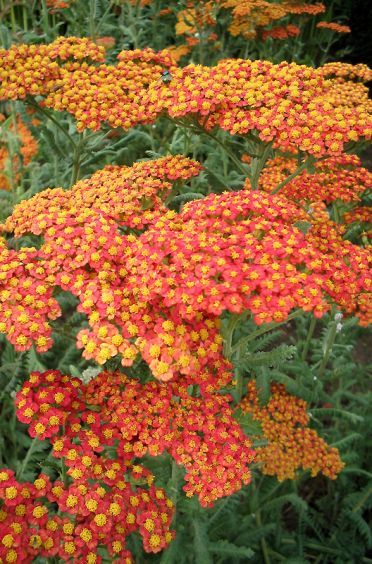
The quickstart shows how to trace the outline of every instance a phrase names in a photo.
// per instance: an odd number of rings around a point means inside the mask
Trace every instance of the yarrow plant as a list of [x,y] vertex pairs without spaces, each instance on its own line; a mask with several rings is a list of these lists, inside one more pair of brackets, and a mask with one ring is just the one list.
[[[98,39],[93,17],[91,38],[60,37],[49,43],[19,43],[0,50],[0,97],[6,114],[7,136],[0,156],[6,165],[2,188],[15,194],[14,207],[0,226],[0,329],[5,347],[36,364],[19,384],[14,399],[16,417],[33,439],[21,466],[0,469],[0,562],[66,561],[101,562],[148,562],[146,553],[164,553],[165,561],[174,561],[174,548],[190,523],[194,531],[195,561],[211,562],[204,519],[217,506],[212,522],[227,503],[247,493],[256,504],[258,475],[294,482],[307,473],[335,480],[346,465],[335,445],[329,445],[311,423],[317,396],[306,384],[297,395],[291,393],[300,377],[290,369],[294,354],[316,389],[318,381],[333,385],[326,375],[337,335],[348,322],[366,326],[371,322],[370,252],[365,231],[356,239],[349,225],[370,219],[365,203],[372,177],[356,153],[371,137],[372,125],[367,87],[372,72],[366,66],[331,63],[315,68],[295,63],[227,57],[210,66],[190,62],[182,67],[174,45],[169,49],[133,48],[106,55],[116,42]],[[213,40],[220,12],[230,14],[228,32],[234,37],[283,38],[298,35],[290,17],[314,17],[326,10],[322,4],[225,2],[188,2],[177,12],[176,33],[187,37],[187,47]],[[39,146],[33,135],[49,128],[62,138],[61,153],[72,152],[70,185],[41,187],[19,198],[14,186],[31,181],[26,168]],[[137,136],[152,140],[152,153],[135,162],[110,159],[110,143]],[[289,339],[273,348],[277,327],[292,328],[310,318],[310,326],[302,343],[295,347]],[[321,353],[312,373],[307,363],[317,322],[330,318]],[[61,339],[68,340],[76,365],[66,361],[62,371],[55,352]],[[37,473],[27,470],[38,443],[48,452]],[[152,2],[114,2],[117,10],[150,11]],[[222,555],[250,557],[252,553],[237,544],[222,546]],[[210,170],[209,152],[220,151],[224,177]],[[74,10],[79,2],[42,2],[50,11]],[[101,144],[104,157],[101,167],[87,173],[91,156]],[[258,548],[268,564],[268,548],[263,538]],[[262,524],[259,503],[254,512],[258,529]],[[32,132],[22,119],[28,109]],[[162,148],[155,152],[160,129]]]

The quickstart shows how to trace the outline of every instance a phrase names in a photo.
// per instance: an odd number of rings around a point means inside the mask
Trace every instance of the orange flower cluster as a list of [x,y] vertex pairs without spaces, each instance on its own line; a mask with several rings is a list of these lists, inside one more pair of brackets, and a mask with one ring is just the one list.
[[192,114],[208,128],[217,126],[234,134],[243,135],[254,130],[258,131],[261,141],[272,142],[283,150],[298,149],[319,156],[326,154],[340,154],[348,141],[371,136],[371,119],[364,105],[351,108],[335,100],[332,81],[326,81],[317,70],[294,64],[282,63],[275,65],[267,61],[224,60],[212,68],[190,65],[184,68],[172,71],[172,79],[166,86],[160,81],[151,82],[143,100],[149,114],[158,115],[165,111],[174,119]]
[[[12,175],[14,180],[19,181],[20,169],[27,166],[38,151],[38,144],[36,140],[29,129],[21,119],[17,117],[15,126],[12,122],[9,128],[10,135],[16,135],[19,145],[20,159],[18,156],[14,156],[11,165],[9,161],[10,157],[7,143],[3,142],[0,143],[0,190],[8,190],[11,188],[8,177],[5,172],[9,166],[11,166]],[[1,123],[5,120],[5,116],[0,113],[0,130],[1,128]]]
[[[41,352],[50,347],[50,321],[60,314],[59,306],[52,296],[53,288],[59,286],[75,295],[79,300],[78,310],[87,315],[91,330],[83,329],[78,336],[78,345],[84,349],[84,356],[102,364],[120,353],[123,366],[130,366],[140,352],[156,378],[165,381],[179,373],[208,389],[219,388],[231,379],[230,365],[223,358],[219,316],[225,309],[239,314],[246,309],[252,312],[257,323],[285,320],[292,309],[298,307],[320,316],[329,309],[328,296],[349,313],[354,313],[367,323],[366,296],[368,289],[368,253],[343,240],[330,225],[326,234],[320,220],[309,216],[285,197],[265,195],[261,192],[242,192],[213,195],[186,205],[180,214],[167,211],[161,200],[169,194],[172,180],[189,178],[199,171],[200,165],[183,157],[166,157],[122,168],[109,167],[76,184],[71,191],[47,190],[18,205],[2,228],[16,236],[28,233],[44,236],[40,249],[24,248],[17,251],[7,249],[4,241],[0,274],[2,320],[0,331],[6,333],[17,349],[24,350],[34,343]],[[313,223],[312,229],[305,235],[294,225],[301,219]],[[137,235],[127,231],[146,228],[147,232]]]
[[316,27],[319,29],[327,29],[337,33],[351,33],[351,29],[349,26],[341,25],[337,23],[333,22],[322,21],[317,23]]
[[367,65],[359,63],[355,65],[347,63],[341,62],[331,62],[327,63],[318,69],[318,72],[321,72],[324,76],[329,77],[336,77],[344,80],[368,82],[372,80],[372,70]]
[[285,7],[280,3],[273,3],[262,0],[221,0],[221,7],[226,9],[231,10],[232,21],[228,29],[232,36],[242,35],[246,39],[255,39],[257,32],[257,28],[266,26],[277,20],[283,18],[287,13]]
[[58,63],[72,59],[78,61],[89,59],[96,62],[104,60],[104,49],[86,38],[68,38],[60,37],[52,43],[48,45],[39,44],[35,45],[14,45],[8,50],[0,49],[0,100],[10,100],[23,99],[28,95],[46,95],[56,87],[58,81],[63,73],[63,67]]
[[297,37],[300,33],[300,28],[292,24],[288,24],[288,25],[280,27],[276,27],[269,29],[271,30],[266,30],[262,32],[262,39],[265,40],[269,38],[276,39],[286,39],[290,37]]
[[[289,15],[310,15],[315,16],[325,11],[325,5],[321,3],[311,4],[304,4],[285,0],[273,3],[263,0],[220,0],[221,7],[226,9],[231,10],[232,20],[228,31],[234,36],[241,35],[246,39],[254,39],[259,32],[261,28],[268,26],[277,21]],[[278,37],[274,34],[269,36],[276,38]],[[265,30],[265,34],[270,32],[270,30]],[[278,38],[283,38],[280,34]],[[267,38],[263,35],[263,39]]]
[[216,3],[212,1],[196,2],[190,1],[185,9],[181,10],[177,13],[177,21],[175,30],[177,35],[195,36],[195,34],[200,34],[205,27],[210,26],[214,26],[216,23]]
[[77,121],[77,126],[79,130],[87,128],[98,130],[103,122],[107,122],[112,127],[121,127],[128,129],[142,122],[154,121],[156,116],[149,116],[143,96],[149,84],[155,80],[162,83],[161,77],[164,69],[171,69],[175,62],[167,50],[157,53],[149,48],[143,50],[123,51],[117,55],[118,62],[116,66],[103,64],[99,66],[88,65],[87,63],[65,65],[61,71],[61,79],[50,89],[45,101],[45,105],[59,111],[67,111],[73,114]]
[[359,206],[361,207],[356,207],[349,211],[344,214],[343,219],[344,223],[349,224],[355,222],[372,223],[372,209],[369,207]]
[[[135,6],[139,4],[142,7],[144,7],[150,4],[152,0],[129,0],[130,4],[134,5]],[[123,3],[127,1],[128,1],[128,0],[120,0],[122,4]]]
[[[300,202],[311,201],[309,202],[322,201],[328,204],[339,199],[345,202],[354,202],[360,200],[360,194],[366,190],[372,188],[372,173],[361,165],[360,159],[355,155],[344,154],[336,157],[330,157],[315,164],[313,174],[305,170],[282,188],[281,193],[290,199]],[[261,189],[271,192],[291,174],[295,172],[298,166],[297,159],[293,157],[277,157],[268,161],[268,162],[260,177],[259,184]],[[250,189],[250,183],[248,179],[245,184],[246,188]]]
[[[371,121],[365,101],[359,104],[354,100],[352,106],[342,97],[336,95],[337,81],[325,80],[322,71],[284,62],[276,65],[266,61],[256,61],[227,59],[210,68],[192,64],[182,69],[177,68],[168,51],[156,53],[150,49],[120,52],[117,66],[65,60],[72,57],[76,59],[89,58],[99,62],[103,55],[99,47],[84,40],[69,38],[55,42],[48,46],[18,46],[0,53],[3,64],[0,98],[23,98],[28,94],[41,94],[45,96],[44,104],[59,111],[65,110],[76,116],[78,129],[98,129],[105,120],[112,127],[129,128],[140,123],[150,123],[165,112],[172,118],[186,117],[192,120],[198,120],[208,128],[219,127],[233,134],[244,134],[256,130],[262,142],[270,142],[284,150],[299,149],[317,156],[341,154],[345,143],[371,137]],[[165,68],[169,71],[165,80],[162,74]]]
[[327,7],[322,3],[318,2],[314,4],[310,4],[302,3],[298,4],[297,0],[289,0],[285,2],[285,6],[288,14],[299,15],[306,15],[306,14],[315,16],[325,12]]
[[68,8],[73,1],[74,0],[46,0],[46,6],[51,9],[50,10],[52,14],[58,10]]
[[372,80],[372,71],[367,65],[361,64],[353,65],[346,63],[331,62],[326,64],[317,71],[326,78],[332,79],[328,83],[330,87],[327,93],[327,99],[332,105],[341,103],[342,106],[352,108],[356,107],[361,108],[363,107],[366,113],[370,114],[372,111],[372,102],[369,96],[369,88],[363,84]]
[[[254,456],[250,443],[233,417],[233,412],[230,404],[232,397],[216,393],[194,398],[189,392],[189,383],[182,381],[176,381],[169,384],[150,382],[143,384],[120,373],[102,373],[85,385],[78,380],[61,374],[55,370],[42,373],[33,373],[18,394],[16,399],[19,419],[28,424],[30,435],[41,439],[50,438],[53,448],[53,455],[58,458],[63,457],[68,468],[67,474],[77,483],[82,482],[87,483],[90,479],[101,480],[109,485],[122,478],[122,469],[130,468],[133,460],[148,455],[157,456],[167,451],[177,463],[183,465],[186,470],[184,490],[187,496],[197,495],[202,506],[211,506],[217,498],[232,494],[250,481],[250,473],[247,467],[252,461]],[[105,447],[115,448],[116,456],[115,461],[105,455]]]
[[262,472],[267,475],[276,476],[280,482],[286,479],[295,479],[298,469],[310,470],[313,477],[320,472],[331,479],[335,479],[344,466],[337,449],[328,446],[323,439],[319,437],[315,430],[308,427],[309,419],[306,402],[286,392],[284,386],[277,384],[271,385],[271,395],[267,404],[262,407],[259,403],[258,395],[255,381],[251,381],[248,385],[248,393],[239,405],[244,412],[252,414],[253,419],[261,423],[263,434],[269,444],[257,448],[257,461],[262,463]]

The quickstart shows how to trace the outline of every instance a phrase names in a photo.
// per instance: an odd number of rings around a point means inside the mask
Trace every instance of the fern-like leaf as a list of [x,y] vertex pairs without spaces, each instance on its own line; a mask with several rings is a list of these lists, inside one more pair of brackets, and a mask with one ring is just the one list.
[[254,552],[250,548],[238,546],[225,540],[219,540],[209,545],[209,551],[213,554],[224,557],[229,557],[234,558],[234,562],[241,559],[241,558],[248,559],[252,558],[254,556]]

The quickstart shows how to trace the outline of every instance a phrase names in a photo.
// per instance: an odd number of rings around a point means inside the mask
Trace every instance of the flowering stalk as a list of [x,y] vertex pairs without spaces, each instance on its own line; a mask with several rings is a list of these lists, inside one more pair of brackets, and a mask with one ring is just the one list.
[[317,319],[313,316],[312,315],[306,338],[301,356],[302,360],[305,361],[308,353],[311,340],[315,329]]

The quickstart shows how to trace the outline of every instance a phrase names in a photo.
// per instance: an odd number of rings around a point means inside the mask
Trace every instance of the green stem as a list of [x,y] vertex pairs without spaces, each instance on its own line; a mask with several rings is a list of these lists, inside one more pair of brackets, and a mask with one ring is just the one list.
[[112,0],[110,0],[109,4],[107,8],[101,17],[96,27],[96,35],[98,36],[99,31],[111,9],[113,5],[113,4]]
[[307,168],[309,164],[313,164],[315,162],[315,158],[313,156],[309,156],[295,171],[278,185],[271,193],[274,194],[278,193],[279,191],[296,177],[300,174]]
[[227,358],[231,358],[233,337],[236,327],[241,320],[245,319],[247,312],[243,312],[243,314],[231,314],[225,333],[224,348],[224,354]]
[[20,468],[17,472],[15,477],[19,480],[22,478],[23,474],[27,467],[28,463],[36,445],[39,440],[38,437],[34,437],[32,441]]
[[72,187],[76,183],[79,177],[80,168],[83,154],[83,149],[85,141],[84,133],[79,136],[79,140],[77,145],[75,145],[74,154],[73,165],[70,184]]
[[330,327],[328,333],[325,344],[324,354],[319,368],[318,377],[321,378],[324,374],[325,369],[328,363],[332,350],[337,332],[337,321],[334,317],[334,309],[332,317],[333,319]]
[[241,401],[243,394],[244,380],[243,375],[243,371],[236,367],[234,371],[236,383],[235,394],[235,400],[238,405]]
[[[263,536],[260,541],[262,553],[264,561],[265,564],[270,564],[270,560],[268,548],[266,541],[266,540]],[[256,522],[259,530],[262,528],[262,522],[261,517],[260,510],[257,510],[256,515]]]
[[260,175],[264,167],[272,149],[272,143],[268,143],[264,148],[262,154],[258,157],[253,158],[251,164],[251,177],[250,175],[251,189],[255,191],[258,189],[258,184]]
[[62,456],[61,461],[61,470],[62,480],[65,487],[68,487],[68,482],[67,469],[64,458]]
[[96,15],[96,0],[90,0],[89,17],[89,22],[90,36],[92,40],[92,41],[96,42],[97,36],[95,25]]
[[71,144],[72,147],[75,151],[76,147],[76,143],[70,135],[60,123],[46,110],[38,104],[31,98],[27,98],[27,103],[30,105],[55,124],[58,129],[64,134]]
[[52,35],[50,26],[49,21],[49,14],[48,9],[46,4],[46,0],[41,0],[42,8],[42,16],[44,32],[48,40],[51,39]]
[[301,358],[304,362],[305,361],[308,353],[310,344],[315,328],[317,319],[313,315],[310,322],[310,324],[302,353]]
[[28,30],[28,18],[27,9],[25,5],[23,5],[22,8],[23,24],[23,28],[24,32],[27,32]]
[[196,558],[195,562],[199,562],[201,564],[214,564],[208,549],[208,537],[206,528],[205,524],[199,516],[195,516],[192,521],[194,533],[194,549]]
[[14,6],[15,5],[11,4],[10,12],[11,18],[11,22],[12,30],[13,34],[16,34],[17,30],[17,26],[15,14]]
[[223,141],[221,141],[218,137],[214,135],[210,132],[204,129],[200,126],[198,124],[198,130],[199,128],[200,132],[206,135],[212,139],[217,143],[223,148],[225,152],[235,164],[240,171],[245,176],[247,176],[247,171],[242,162],[238,159],[236,157],[230,150]]
[[332,205],[333,212],[334,218],[335,223],[340,223],[340,213],[338,207],[337,201],[334,201]]

